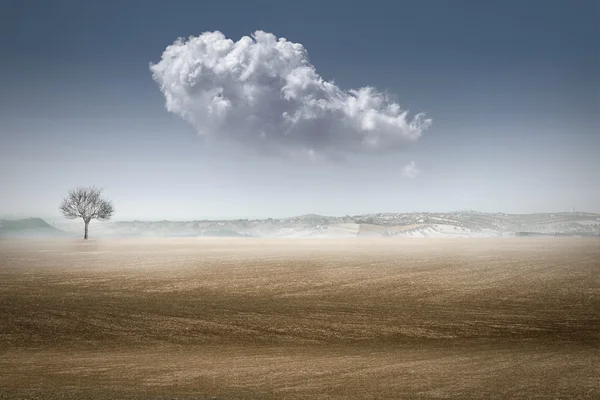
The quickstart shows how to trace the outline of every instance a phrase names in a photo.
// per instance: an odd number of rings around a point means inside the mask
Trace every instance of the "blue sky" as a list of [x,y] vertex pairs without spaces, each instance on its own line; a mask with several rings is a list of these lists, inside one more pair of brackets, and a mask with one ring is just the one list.
[[[599,5],[598,1],[371,1],[352,6],[346,1],[291,2],[105,1],[3,1],[0,16],[0,179],[0,215],[58,216],[57,206],[68,190],[78,185],[101,185],[117,207],[116,220],[281,217],[310,213],[337,215],[380,212],[441,211],[468,209],[522,213],[577,210],[600,212],[600,102]],[[344,161],[310,160],[265,155],[243,146],[205,140],[191,123],[165,108],[165,99],[148,66],[159,62],[166,47],[177,39],[217,30],[235,42],[258,29],[303,45],[318,75],[345,90],[370,86],[387,93],[406,110],[426,113],[434,122],[417,141],[390,152],[360,152],[348,155]],[[402,173],[413,160],[420,173],[411,178]]]

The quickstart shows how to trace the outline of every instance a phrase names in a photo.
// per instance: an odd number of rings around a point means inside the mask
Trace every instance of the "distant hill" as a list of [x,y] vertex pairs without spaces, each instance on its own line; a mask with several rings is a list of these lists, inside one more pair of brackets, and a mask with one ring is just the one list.
[[70,236],[69,234],[48,224],[47,222],[40,218],[29,218],[25,219],[11,220],[4,219],[0,219],[0,238],[27,237],[61,237]]
[[[600,236],[600,214],[578,212],[570,213],[507,214],[503,213],[485,213],[470,211],[459,211],[442,213],[383,213],[336,217],[311,214],[288,218],[176,221],[124,221],[93,223],[91,227],[92,237],[272,237],[289,238],[324,237],[489,237],[532,236]],[[31,218],[16,220],[0,220],[0,237],[78,237],[83,226],[78,227],[76,233],[73,225],[64,225],[65,232],[50,225],[40,218]]]
[[246,219],[229,220],[161,221],[129,221],[107,222],[93,226],[92,232],[99,237],[286,237],[292,238],[309,237],[495,237],[540,235],[549,236],[600,236],[600,215],[591,213],[556,213],[518,214],[467,212],[462,211],[442,213],[385,213],[335,217],[311,214],[288,218]]

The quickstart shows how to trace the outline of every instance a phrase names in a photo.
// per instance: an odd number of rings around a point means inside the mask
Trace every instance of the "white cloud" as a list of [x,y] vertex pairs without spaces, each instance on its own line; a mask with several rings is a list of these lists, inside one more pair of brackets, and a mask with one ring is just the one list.
[[193,125],[198,133],[208,138],[217,138],[269,153],[290,155],[339,156],[350,153],[395,151],[418,139],[431,122],[424,114],[417,114],[412,118],[386,95],[368,86],[355,90],[343,90],[333,83],[323,80],[309,61],[306,49],[301,45],[262,31],[256,31],[251,37],[245,36],[236,42],[226,38],[221,32],[215,31],[184,39],[179,39],[167,47],[158,63],[149,65],[151,71],[165,97],[167,110],[182,117]]
[[414,178],[418,175],[419,175],[421,171],[417,168],[415,161],[411,161],[410,163],[405,166],[404,167],[402,172],[403,176],[410,178]]

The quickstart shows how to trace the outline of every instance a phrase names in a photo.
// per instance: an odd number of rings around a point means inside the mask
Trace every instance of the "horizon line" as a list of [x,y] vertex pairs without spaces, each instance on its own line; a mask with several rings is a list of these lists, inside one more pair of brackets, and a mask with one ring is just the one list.
[[[314,217],[344,219],[342,218],[357,218],[378,215],[395,215],[418,214],[451,214],[455,213],[466,214],[507,215],[536,215],[545,214],[549,215],[560,214],[583,214],[600,215],[600,213],[595,212],[579,211],[540,212],[524,213],[512,213],[499,211],[495,212],[488,212],[473,210],[456,210],[454,211],[421,211],[399,212],[380,212],[350,215],[350,214],[334,216],[336,215],[330,215],[311,213],[304,214],[286,217],[266,217],[258,218],[250,217],[228,218],[217,218],[213,219],[209,218],[175,219],[125,219],[112,219],[108,221],[95,221],[98,222],[183,222],[206,221],[238,221],[242,220],[251,221],[276,220],[286,220],[311,216]],[[0,216],[0,219],[9,220],[41,219],[44,220],[52,218],[57,219],[65,219],[58,216],[56,218],[47,216],[43,217],[39,216],[19,217]]]

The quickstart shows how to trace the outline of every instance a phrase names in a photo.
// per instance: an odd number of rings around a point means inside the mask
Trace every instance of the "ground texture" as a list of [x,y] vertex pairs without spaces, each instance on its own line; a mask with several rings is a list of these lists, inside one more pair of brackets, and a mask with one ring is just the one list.
[[248,399],[553,398],[600,398],[600,240],[591,238],[419,239],[188,239],[108,240],[0,241],[0,399]]

